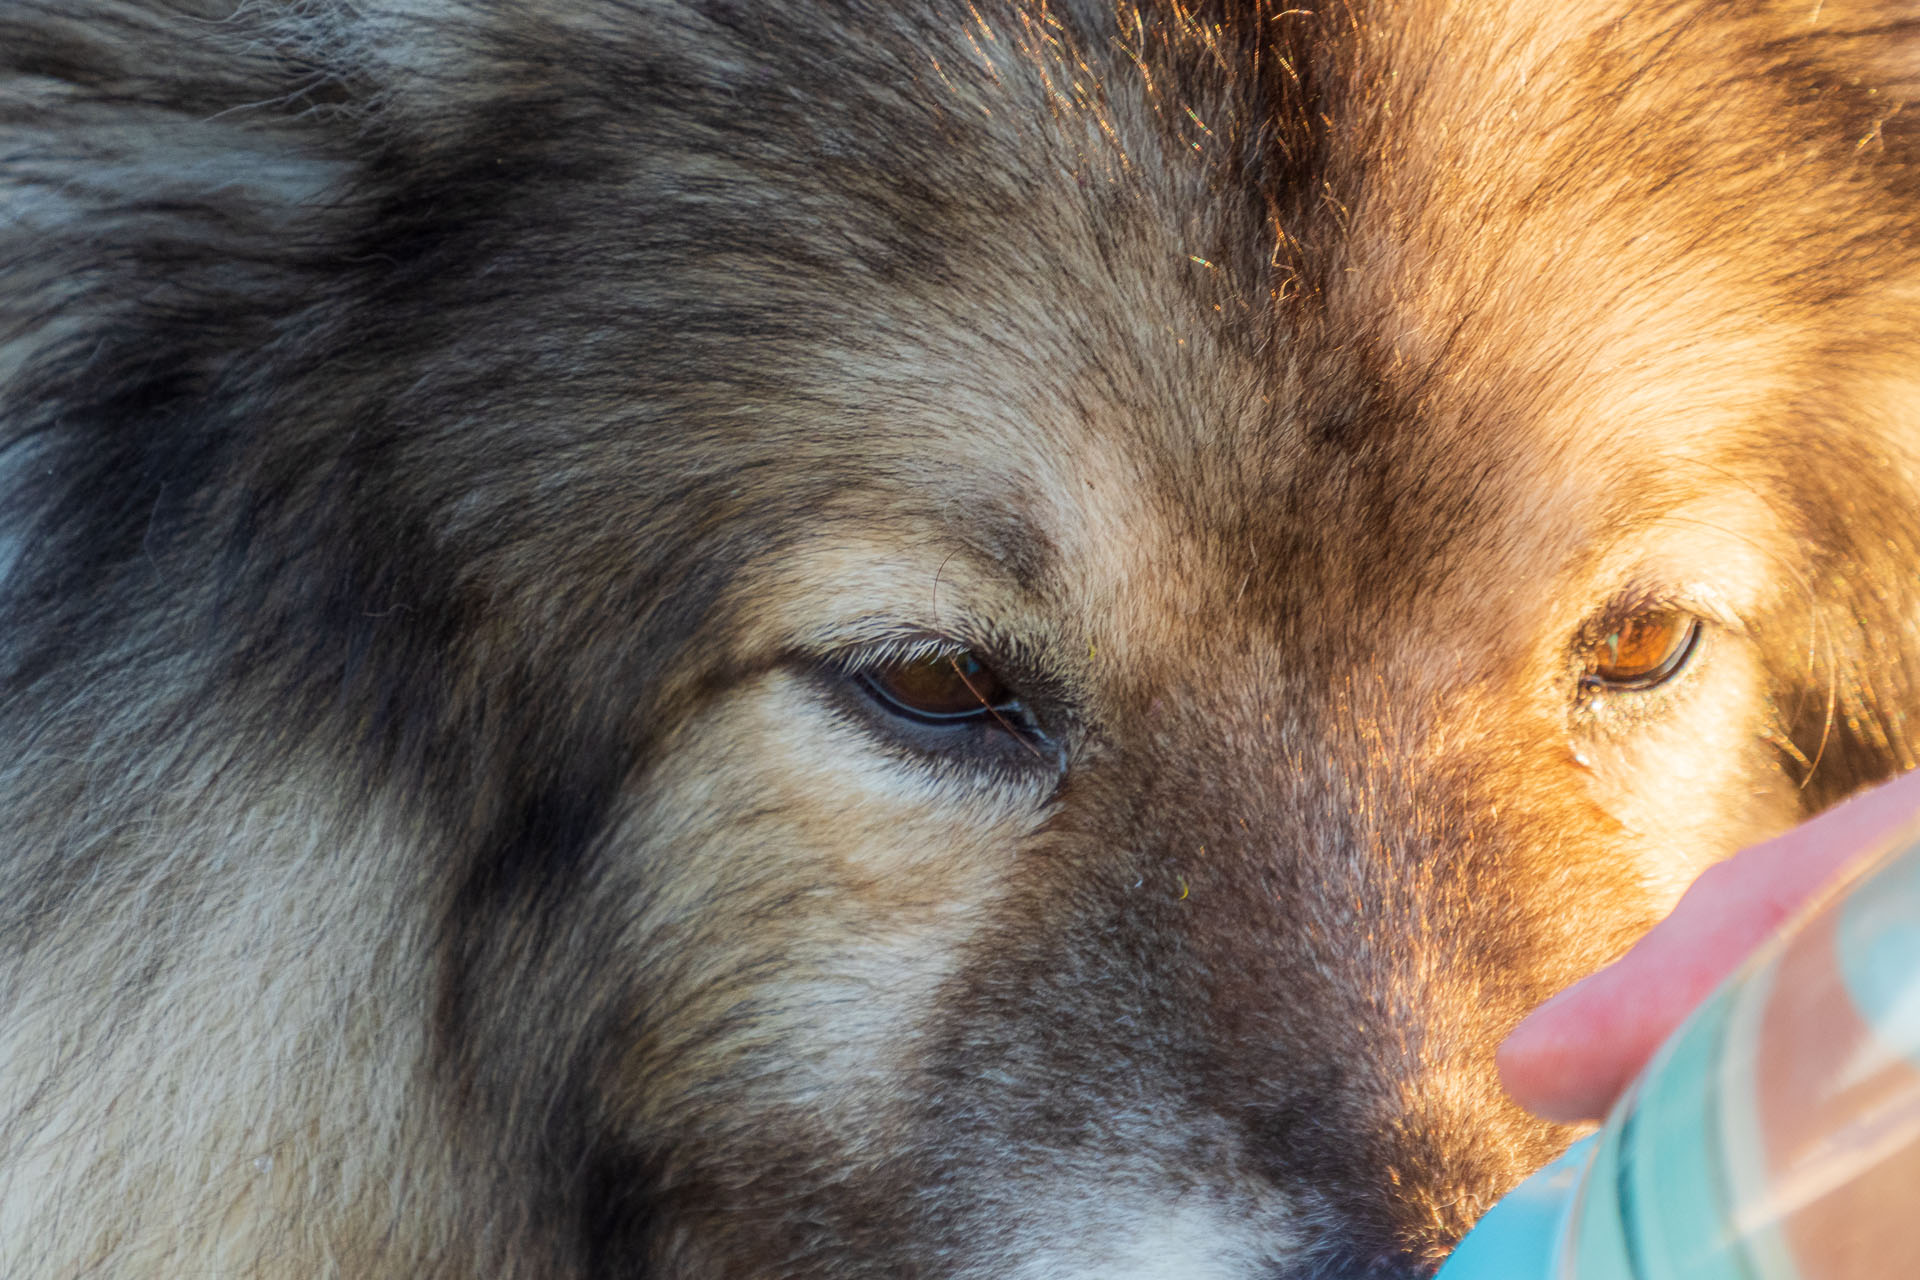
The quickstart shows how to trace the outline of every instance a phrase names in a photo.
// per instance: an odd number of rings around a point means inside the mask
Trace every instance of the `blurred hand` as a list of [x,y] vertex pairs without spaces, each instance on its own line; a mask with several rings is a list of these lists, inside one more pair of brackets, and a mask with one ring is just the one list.
[[1860,795],[1781,836],[1748,849],[1702,873],[1670,914],[1619,960],[1549,1000],[1520,1023],[1497,1052],[1498,1070],[1508,1091],[1523,1107],[1545,1118],[1566,1122],[1600,1118],[1674,1027],[1757,946],[1858,856],[1881,848],[1888,837],[1920,815],[1920,773],[1916,771]]

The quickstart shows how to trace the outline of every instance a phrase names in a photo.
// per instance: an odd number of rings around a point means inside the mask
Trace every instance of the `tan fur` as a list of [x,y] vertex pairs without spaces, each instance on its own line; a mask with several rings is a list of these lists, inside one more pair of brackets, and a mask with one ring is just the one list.
[[[1894,4],[1172,4],[248,4],[22,0],[0,13],[0,1032],[0,1273],[13,1278],[1099,1277],[1103,1280],[1391,1280],[1428,1275],[1481,1209],[1567,1140],[1500,1096],[1491,1049],[1527,1007],[1628,945],[1706,865],[1920,761],[1920,137],[1911,118],[1920,36]],[[902,662],[970,656],[1011,691],[1005,713],[928,725],[875,691]],[[1594,683],[1608,633],[1661,609],[1700,621],[1700,644],[1671,679],[1642,690]]]

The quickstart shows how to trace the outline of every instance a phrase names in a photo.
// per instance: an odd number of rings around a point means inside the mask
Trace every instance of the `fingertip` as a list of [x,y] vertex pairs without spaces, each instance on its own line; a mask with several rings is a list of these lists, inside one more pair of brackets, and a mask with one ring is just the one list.
[[1645,1057],[1644,1030],[1632,1017],[1638,1002],[1623,997],[1621,972],[1610,965],[1550,997],[1518,1023],[1496,1050],[1495,1065],[1503,1086],[1518,1105],[1543,1119],[1567,1124],[1600,1119]]
[[1531,1114],[1559,1123],[1572,1123],[1592,1118],[1603,1109],[1611,1095],[1605,1082],[1595,1079],[1596,1057],[1579,1037],[1570,1037],[1557,1011],[1544,1006],[1521,1022],[1495,1050],[1495,1066],[1502,1085],[1512,1099]]

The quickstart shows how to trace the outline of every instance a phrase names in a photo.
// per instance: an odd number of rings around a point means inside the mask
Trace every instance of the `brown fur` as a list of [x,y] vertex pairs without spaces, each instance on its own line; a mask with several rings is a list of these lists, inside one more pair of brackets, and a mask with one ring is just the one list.
[[[1704,865],[1915,762],[1920,691],[1920,178],[1908,100],[1920,83],[1920,28],[1894,4],[1261,5],[256,3],[14,0],[0,25],[0,1271],[9,1276],[1377,1278],[1426,1275],[1481,1208],[1566,1141],[1499,1095],[1491,1048],[1522,1011],[1635,938]],[[969,650],[1019,695],[1018,721],[934,730],[884,709],[861,680],[907,654]],[[1662,608],[1703,620],[1701,647],[1673,680],[1642,691],[1595,686],[1590,657],[1626,619]]]

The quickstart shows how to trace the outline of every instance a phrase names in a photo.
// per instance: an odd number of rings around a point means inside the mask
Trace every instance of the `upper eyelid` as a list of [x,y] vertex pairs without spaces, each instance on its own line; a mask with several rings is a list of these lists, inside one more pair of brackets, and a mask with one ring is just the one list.
[[1687,614],[1715,627],[1743,635],[1748,628],[1739,610],[1726,599],[1724,592],[1705,582],[1658,583],[1629,580],[1627,584],[1607,597],[1601,607],[1588,615],[1576,632],[1577,636],[1604,635],[1635,617],[1661,610],[1671,610]]
[[[830,661],[853,674],[868,673],[887,665],[928,659],[955,658],[969,652],[980,654],[978,648],[955,638],[923,634],[915,636],[901,636],[840,648],[828,657]],[[981,657],[989,666],[994,665],[985,657]]]
[[1578,656],[1586,658],[1593,649],[1606,644],[1638,619],[1661,615],[1675,614],[1692,621],[1704,624],[1705,620],[1688,610],[1667,603],[1651,603],[1634,609],[1597,615],[1576,635],[1574,647]]
[[1611,629],[1634,618],[1661,611],[1693,612],[1679,593],[1670,589],[1636,585],[1628,587],[1612,596],[1601,608],[1589,616],[1589,628],[1594,630]]
[[1023,687],[1048,688],[1054,683],[1029,656],[1029,647],[987,632],[956,628],[956,634],[896,626],[877,630],[870,637],[847,641],[827,649],[820,655],[827,662],[851,674],[869,672],[889,664],[970,654],[1005,680]]
[[1649,592],[1618,597],[1614,603],[1591,615],[1577,628],[1563,653],[1568,660],[1579,663],[1584,661],[1589,653],[1636,619],[1663,612],[1676,613],[1700,625],[1703,630],[1721,629],[1739,632],[1738,622],[1729,623],[1724,611],[1703,605],[1687,597],[1665,592]]

